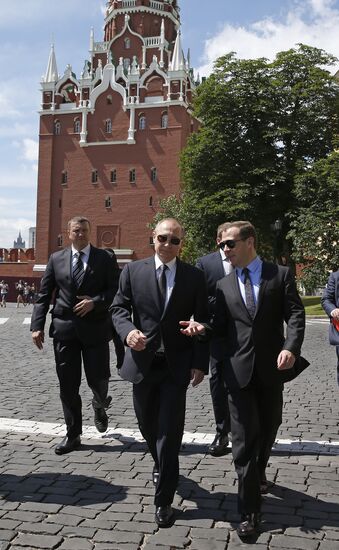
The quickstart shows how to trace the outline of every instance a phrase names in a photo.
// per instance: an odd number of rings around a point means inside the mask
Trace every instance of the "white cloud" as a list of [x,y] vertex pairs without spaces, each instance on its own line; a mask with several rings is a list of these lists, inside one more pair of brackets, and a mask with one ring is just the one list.
[[[0,189],[5,189],[9,190],[22,188],[23,189],[31,189],[34,194],[37,186],[37,180],[36,165],[27,164],[23,164],[19,165],[13,163],[12,169],[8,168],[6,171],[6,166],[0,173]],[[2,197],[4,197],[4,191],[1,192]]]
[[335,0],[296,0],[292,8],[284,15],[283,19],[271,18],[264,18],[246,27],[242,26],[234,26],[226,23],[218,34],[205,42],[205,48],[201,66],[196,70],[202,75],[208,75],[212,70],[214,61],[219,57],[231,51],[235,51],[240,58],[253,58],[264,57],[272,59],[276,53],[293,47],[298,43],[302,43],[323,49],[339,58],[338,30],[339,26],[339,9],[336,5]]
[[38,161],[38,153],[39,145],[38,141],[35,141],[27,138],[23,140],[23,156],[25,160],[36,162]]

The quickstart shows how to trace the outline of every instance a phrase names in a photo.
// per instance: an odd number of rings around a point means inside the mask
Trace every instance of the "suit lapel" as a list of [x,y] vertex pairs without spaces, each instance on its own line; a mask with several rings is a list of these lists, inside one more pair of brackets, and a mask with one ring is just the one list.
[[162,314],[162,308],[160,299],[158,283],[156,273],[155,260],[153,256],[145,260],[145,279],[146,283],[150,290],[151,297],[152,297],[158,309],[160,314]]
[[271,277],[269,266],[270,265],[263,261],[262,265],[262,269],[261,278],[258,297],[258,301],[256,311],[256,316],[260,307],[261,307],[265,292],[265,291],[268,281]]
[[92,275],[96,260],[96,248],[91,245],[90,244],[90,249],[88,261],[84,276],[80,287],[81,288],[85,285],[90,274]]
[[215,261],[216,274],[217,280],[218,280],[224,277],[225,275],[224,267],[223,265],[223,261],[221,255],[219,251],[216,252]]
[[182,289],[183,285],[183,273],[182,264],[178,257],[177,259],[176,264],[176,271],[173,289],[170,297],[166,307],[162,314],[162,318],[163,317],[167,314],[170,309],[172,305],[178,298]]
[[231,287],[231,291],[235,297],[236,301],[239,305],[244,316],[251,319],[251,318],[248,311],[241,294],[239,286],[237,272],[235,268],[227,277],[227,280],[229,280]]

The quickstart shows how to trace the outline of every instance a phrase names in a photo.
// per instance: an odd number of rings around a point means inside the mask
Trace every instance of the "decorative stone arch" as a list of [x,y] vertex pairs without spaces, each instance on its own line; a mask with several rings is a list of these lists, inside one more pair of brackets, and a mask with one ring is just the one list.
[[132,30],[129,24],[130,16],[126,14],[125,17],[125,23],[123,28],[121,32],[111,39],[108,46],[108,51],[111,51],[113,43],[115,42],[125,34],[128,32],[132,35],[140,39],[142,46],[146,47],[146,43],[145,40],[142,35]]
[[168,85],[169,84],[169,80],[165,72],[161,70],[157,62],[158,61],[153,61],[148,69],[141,78],[140,81],[140,88],[145,87],[145,84],[148,79],[156,74],[164,79],[164,84]]
[[90,95],[90,105],[91,109],[95,109],[95,104],[99,96],[105,92],[111,87],[112,90],[118,93],[122,97],[124,107],[126,104],[126,91],[124,87],[120,84],[115,81],[115,67],[111,64],[109,64],[104,67],[103,71],[103,75],[102,82],[94,89]]

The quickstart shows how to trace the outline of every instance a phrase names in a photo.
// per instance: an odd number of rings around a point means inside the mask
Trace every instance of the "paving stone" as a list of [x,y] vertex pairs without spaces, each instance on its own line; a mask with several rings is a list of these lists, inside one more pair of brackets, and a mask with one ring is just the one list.
[[28,533],[48,535],[55,535],[59,533],[64,526],[61,524],[56,524],[41,522],[36,523],[21,523],[17,530],[23,533]]
[[83,538],[79,538],[73,537],[72,538],[64,540],[64,542],[58,548],[58,550],[93,550],[94,546],[93,542],[88,541]]
[[114,542],[115,544],[120,543],[120,544],[129,543],[133,543],[140,544],[143,538],[143,535],[138,533],[129,533],[121,531],[117,531],[111,532],[113,531],[98,530],[93,538],[94,542]]
[[277,547],[280,548],[307,550],[317,550],[319,545],[319,541],[310,539],[311,538],[304,539],[300,537],[294,537],[282,535],[273,535],[270,545],[273,548]]
[[25,547],[29,546],[35,549],[43,550],[44,549],[52,550],[58,547],[61,543],[63,541],[62,537],[56,536],[32,535],[26,533],[22,534],[21,532],[15,540],[15,545],[19,547]]

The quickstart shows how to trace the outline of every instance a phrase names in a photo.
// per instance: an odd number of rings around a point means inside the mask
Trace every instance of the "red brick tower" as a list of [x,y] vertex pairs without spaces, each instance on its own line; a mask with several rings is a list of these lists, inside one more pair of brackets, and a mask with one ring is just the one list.
[[103,42],[95,42],[93,30],[90,37],[90,60],[86,62],[78,80],[69,64],[62,76],[58,75],[56,60],[53,45],[50,55],[47,70],[42,82],[42,109],[40,113],[40,138],[37,215],[36,260],[35,271],[42,270],[51,252],[67,244],[66,229],[68,219],[74,215],[85,214],[92,222],[92,243],[100,247],[113,247],[121,261],[144,257],[151,254],[149,223],[158,207],[159,199],[178,192],[180,185],[178,163],[179,155],[189,135],[197,126],[189,111],[193,83],[193,73],[184,57],[181,44],[179,7],[177,0],[109,0],[107,4]]

